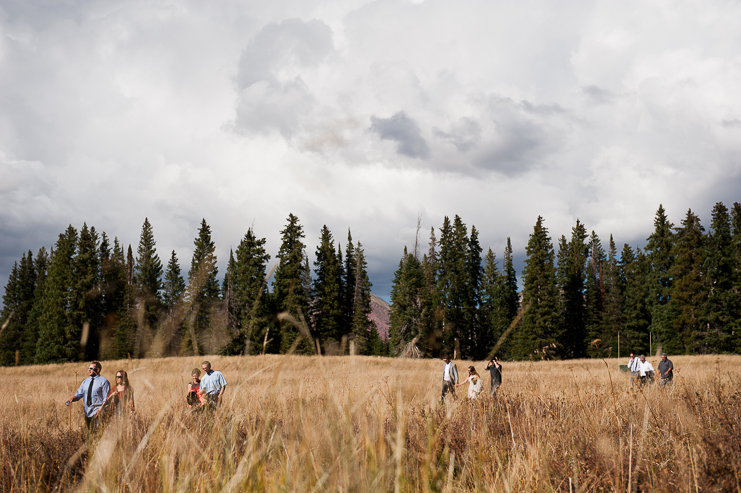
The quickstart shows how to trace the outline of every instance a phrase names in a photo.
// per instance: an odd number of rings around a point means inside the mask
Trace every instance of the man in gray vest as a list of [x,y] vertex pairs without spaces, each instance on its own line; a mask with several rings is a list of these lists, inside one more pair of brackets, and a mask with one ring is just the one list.
[[99,375],[103,367],[97,360],[90,363],[88,370],[89,377],[83,381],[77,391],[70,400],[66,401],[64,405],[68,406],[72,403],[82,399],[84,403],[84,413],[86,426],[90,430],[95,427],[99,410],[106,400],[110,390],[110,385],[106,378]]
[[448,391],[454,396],[455,394],[454,387],[458,382],[458,373],[456,365],[450,360],[448,355],[445,355],[443,359],[444,363],[442,382],[442,387],[441,404],[444,404],[444,400],[445,396]]

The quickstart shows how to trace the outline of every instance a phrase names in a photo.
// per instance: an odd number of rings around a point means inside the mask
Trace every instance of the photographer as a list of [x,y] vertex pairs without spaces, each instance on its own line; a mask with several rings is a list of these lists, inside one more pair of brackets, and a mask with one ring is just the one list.
[[502,365],[498,361],[496,356],[487,363],[485,370],[490,372],[491,376],[491,384],[490,393],[492,397],[497,397],[497,389],[501,386],[502,380]]

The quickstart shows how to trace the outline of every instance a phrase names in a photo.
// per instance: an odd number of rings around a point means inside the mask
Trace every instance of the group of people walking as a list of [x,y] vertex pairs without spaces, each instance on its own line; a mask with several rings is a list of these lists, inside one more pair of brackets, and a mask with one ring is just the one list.
[[[106,377],[101,376],[102,365],[99,361],[92,361],[88,368],[88,377],[81,384],[74,395],[65,402],[66,407],[79,400],[83,400],[85,421],[88,430],[94,428],[102,417],[112,414],[120,416],[128,412],[135,413],[134,392],[126,371],[118,370],[115,377],[116,381],[112,388]],[[201,367],[204,373],[202,379],[200,370],[196,368],[191,372],[193,381],[188,384],[187,402],[190,408],[195,409],[207,408],[215,411],[221,403],[227,383],[222,373],[211,368],[210,362],[204,361]]]
[[[481,377],[473,366],[468,366],[468,377],[459,384],[459,377],[456,364],[451,361],[447,354],[443,359],[444,365],[443,369],[441,403],[445,403],[445,397],[448,392],[455,397],[455,388],[463,385],[469,383],[467,395],[468,399],[476,399],[483,393],[484,387]],[[502,380],[502,366],[495,357],[487,362],[485,371],[489,371],[491,376],[490,393],[491,397],[496,397],[497,393],[497,389],[501,386]]]
[[[630,372],[631,381],[631,385],[637,383],[641,385],[648,383],[654,383],[655,379],[655,370],[652,364],[646,360],[645,355],[641,354],[638,358],[632,352],[627,366]],[[672,383],[674,371],[673,363],[668,358],[666,353],[661,353],[660,357],[661,359],[658,368],[660,379],[660,385],[662,388]]]

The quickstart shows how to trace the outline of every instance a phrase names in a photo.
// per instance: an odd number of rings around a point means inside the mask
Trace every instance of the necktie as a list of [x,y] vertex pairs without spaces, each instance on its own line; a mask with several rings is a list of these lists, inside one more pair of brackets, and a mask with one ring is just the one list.
[[93,376],[90,383],[87,394],[87,401],[86,399],[87,406],[91,406],[92,404],[92,392],[93,388],[94,380],[95,377]]

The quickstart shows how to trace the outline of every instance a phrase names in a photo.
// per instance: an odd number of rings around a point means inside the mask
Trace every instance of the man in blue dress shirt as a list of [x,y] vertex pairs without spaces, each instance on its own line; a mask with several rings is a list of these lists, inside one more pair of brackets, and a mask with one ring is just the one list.
[[103,367],[97,360],[90,363],[88,370],[89,377],[83,381],[77,391],[71,399],[65,402],[68,407],[71,403],[82,399],[84,404],[85,423],[88,429],[94,428],[97,414],[104,403],[109,393],[110,387],[109,383],[106,378],[99,375]]
[[205,374],[201,379],[199,391],[206,399],[206,401],[210,409],[214,410],[220,405],[225,388],[227,383],[222,373],[211,369],[211,363],[205,360],[202,364],[202,368]]

